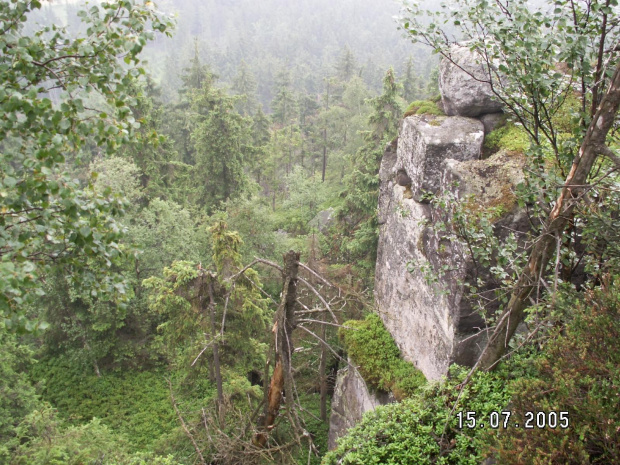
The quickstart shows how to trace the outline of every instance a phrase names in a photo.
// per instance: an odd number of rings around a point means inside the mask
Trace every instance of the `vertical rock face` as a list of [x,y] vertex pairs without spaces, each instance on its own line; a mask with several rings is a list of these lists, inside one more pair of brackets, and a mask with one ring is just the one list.
[[[501,152],[487,160],[470,159],[480,150],[482,125],[479,121],[458,117],[446,118],[443,124],[447,128],[477,128],[476,132],[468,129],[465,136],[456,129],[447,132],[459,141],[460,153],[440,148],[447,144],[442,137],[429,137],[424,145],[419,143],[419,133],[426,130],[428,122],[418,117],[411,117],[404,120],[400,135],[397,158],[387,157],[383,160],[380,173],[380,235],[376,271],[375,294],[378,311],[386,327],[393,336],[405,359],[412,362],[430,379],[437,379],[446,374],[451,363],[472,365],[477,358],[484,342],[484,321],[463,297],[464,283],[485,270],[476,269],[464,245],[448,238],[437,228],[432,226],[438,222],[451,220],[433,206],[416,201],[416,193],[425,187],[437,194],[449,193],[457,198],[473,195],[476,207],[501,206],[505,214],[497,223],[497,234],[509,229],[525,229],[523,215],[518,212],[513,191],[521,180],[523,158]],[[407,189],[394,182],[395,172],[404,165],[411,174],[413,196],[406,196]]]
[[[424,194],[428,192],[438,195],[448,194],[459,200],[469,196],[474,208],[500,207],[502,214],[494,223],[496,235],[505,236],[510,231],[525,231],[529,227],[526,215],[516,207],[515,186],[522,181],[523,157],[503,151],[486,160],[479,160],[485,134],[504,122],[501,104],[496,101],[488,84],[478,81],[476,75],[484,80],[484,70],[467,47],[454,46],[451,53],[454,63],[444,60],[440,66],[440,88],[443,106],[448,116],[415,115],[404,119],[396,148],[393,144],[387,146],[380,169],[378,217],[380,232],[375,278],[375,298],[378,312],[405,359],[415,364],[428,379],[438,379],[446,374],[451,364],[472,365],[476,360],[485,342],[483,319],[472,308],[464,294],[464,283],[472,281],[474,276],[488,276],[488,271],[475,266],[463,244],[450,238],[434,225],[440,222],[451,222],[448,214],[437,209]],[[369,392],[357,372],[340,371],[333,399],[329,441],[330,449],[334,447],[336,438],[358,422],[364,412],[390,400]],[[480,293],[492,293],[491,289],[479,289]]]
[[[476,351],[455,346],[460,338],[469,336],[474,326],[482,326],[478,315],[464,314],[461,308],[462,282],[466,278],[467,264],[459,244],[447,242],[435,234],[431,226],[439,214],[421,198],[424,192],[440,194],[446,158],[457,162],[479,159],[485,130],[479,120],[461,117],[412,116],[404,120],[401,128],[396,159],[384,157],[380,172],[379,222],[381,226],[376,272],[375,288],[377,307],[385,325],[396,341],[405,359],[413,362],[428,378],[437,379],[447,372],[449,365],[457,359],[462,363],[467,361],[467,356],[475,356]],[[394,175],[403,168],[412,180],[411,195],[407,196],[407,188],[394,183]],[[451,269],[441,281],[429,286],[430,270],[439,269],[445,264]]]
[[356,370],[349,368],[344,368],[339,371],[332,403],[331,408],[330,423],[328,439],[328,446],[329,450],[335,449],[337,439],[341,436],[345,434],[348,429],[352,427],[361,420],[363,413],[370,410],[374,410],[377,406],[386,404],[394,401],[393,397],[385,393],[373,393],[369,391],[364,381]]

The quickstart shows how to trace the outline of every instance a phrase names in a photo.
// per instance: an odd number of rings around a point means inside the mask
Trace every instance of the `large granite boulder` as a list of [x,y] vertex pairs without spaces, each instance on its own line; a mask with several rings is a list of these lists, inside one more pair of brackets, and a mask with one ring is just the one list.
[[485,343],[484,321],[464,296],[464,283],[486,271],[476,268],[463,244],[448,237],[433,225],[438,221],[450,221],[445,212],[437,210],[433,205],[417,202],[414,196],[407,196],[407,187],[394,182],[399,166],[404,165],[417,180],[413,166],[425,166],[427,153],[433,160],[433,169],[421,171],[432,173],[432,188],[439,193],[449,192],[458,199],[473,196],[474,208],[501,206],[501,217],[496,220],[497,235],[512,229],[527,229],[527,219],[517,206],[514,192],[518,183],[522,181],[523,156],[501,152],[486,160],[464,159],[472,155],[458,154],[461,161],[446,149],[443,160],[433,144],[427,145],[427,151],[420,150],[417,141],[420,126],[423,130],[427,121],[410,118],[407,124],[416,126],[401,132],[397,157],[384,157],[380,172],[379,221],[381,225],[375,280],[375,294],[378,311],[386,327],[392,335],[405,359],[412,362],[429,379],[438,379],[445,375],[452,363],[473,365]]
[[450,49],[451,61],[445,58],[440,62],[439,77],[439,86],[442,99],[443,108],[446,114],[452,116],[456,115],[474,117],[488,113],[502,112],[502,104],[496,98],[491,89],[488,72],[481,63],[481,57],[464,45],[453,44]]
[[461,161],[480,158],[481,151],[484,138],[484,128],[482,123],[478,120],[470,118],[423,115],[414,115],[404,119],[402,124],[398,143],[396,169],[407,174],[411,181],[411,194],[415,200],[422,201],[424,192],[437,193],[441,179],[442,165],[445,159],[450,158]]
[[366,384],[358,371],[349,367],[339,370],[331,406],[331,410],[328,439],[328,446],[329,450],[333,450],[337,446],[336,440],[345,434],[348,429],[356,425],[361,419],[364,413],[368,411],[373,410],[378,406],[387,404],[394,401],[394,397],[390,394],[386,393],[374,393],[369,391]]

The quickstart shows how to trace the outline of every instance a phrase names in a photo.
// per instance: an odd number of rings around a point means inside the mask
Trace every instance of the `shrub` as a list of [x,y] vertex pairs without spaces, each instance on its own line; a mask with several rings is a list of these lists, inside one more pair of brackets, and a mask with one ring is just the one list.
[[575,317],[565,328],[556,330],[557,334],[547,344],[544,353],[532,361],[534,376],[514,381],[509,388],[513,393],[512,408],[517,414],[515,422],[523,423],[523,412],[569,412],[570,425],[568,429],[556,428],[512,429],[500,432],[491,441],[490,449],[502,464],[534,463],[539,464],[601,464],[620,463],[620,352],[617,347],[620,336],[620,293],[617,289],[620,284],[620,277],[605,283],[601,289],[587,293],[583,301],[570,311]]
[[18,442],[16,438],[16,429],[25,416],[38,407],[39,403],[35,390],[25,372],[30,369],[33,363],[32,351],[25,345],[19,344],[16,334],[7,332],[0,322],[0,464],[6,463],[11,452]]
[[133,447],[144,450],[148,449],[159,437],[177,427],[178,421],[171,405],[168,387],[164,379],[164,372],[158,371],[128,372],[124,374],[110,372],[101,377],[84,374],[81,369],[71,365],[69,360],[57,359],[53,361],[41,361],[33,371],[37,379],[45,379],[45,388],[42,396],[58,409],[62,418],[70,418],[75,424],[88,422],[93,418],[99,418],[102,424],[125,436]]
[[131,454],[127,443],[122,437],[115,435],[111,429],[95,418],[86,424],[77,426],[67,426],[57,416],[56,411],[48,405],[28,415],[20,425],[18,431],[21,444],[16,451],[11,460],[11,464],[46,465],[118,464],[135,465],[178,465],[171,456],[163,457],[145,453]]
[[[457,384],[466,376],[468,370],[454,365],[451,369],[452,379],[439,383],[430,384],[402,402],[380,407],[365,414],[361,422],[338,441],[338,448],[324,456],[323,465],[344,465],[397,464],[401,465],[448,464],[479,465],[483,458],[481,453],[485,430],[481,428],[459,428],[458,412],[476,411],[476,418],[480,422],[494,411],[501,411],[510,399],[499,374],[479,373],[474,376],[469,384],[460,391]],[[455,412],[450,414],[460,392],[461,396]]]

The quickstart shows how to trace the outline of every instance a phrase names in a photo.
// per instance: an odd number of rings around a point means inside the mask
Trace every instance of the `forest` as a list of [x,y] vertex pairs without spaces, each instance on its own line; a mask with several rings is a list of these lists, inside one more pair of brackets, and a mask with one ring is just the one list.
[[[620,29],[618,0],[454,0],[443,5],[388,0],[296,1],[204,0],[0,1],[0,464],[164,464],[620,464],[620,244]],[[480,148],[471,161],[519,172],[515,182],[500,185],[498,201],[467,191],[464,171],[441,164],[441,190],[417,180],[423,171],[438,173],[440,166],[401,165],[422,137],[407,140],[406,121],[432,132],[448,122],[469,119],[480,127]],[[382,299],[390,292],[406,300],[442,303],[467,311],[477,330],[456,343],[441,376],[433,377],[394,328]],[[487,128],[483,115],[454,113],[447,93],[449,65],[489,90],[491,105],[497,105],[493,127]],[[348,417],[345,431],[335,433],[335,410],[346,402],[365,407],[366,398],[385,399]],[[460,63],[455,43],[476,58],[472,69]],[[345,389],[346,376],[355,376],[365,397]],[[442,314],[451,332],[463,327],[456,316]],[[429,332],[419,346],[445,349]],[[480,176],[492,178],[501,168],[479,168]],[[480,341],[476,349],[456,349],[469,340]],[[455,172],[463,182],[450,184],[446,174]],[[482,192],[492,191],[492,180],[484,178]]]

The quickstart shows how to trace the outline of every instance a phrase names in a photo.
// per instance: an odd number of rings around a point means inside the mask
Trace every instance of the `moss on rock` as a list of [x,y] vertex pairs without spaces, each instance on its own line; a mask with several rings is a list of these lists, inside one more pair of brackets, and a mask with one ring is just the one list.
[[422,115],[422,114],[438,116],[445,116],[444,112],[438,107],[437,103],[430,100],[416,100],[409,105],[405,111],[404,117],[415,115]]
[[364,379],[372,388],[383,391],[392,392],[397,400],[401,400],[410,396],[421,386],[426,382],[424,375],[409,362],[402,359],[398,348],[391,335],[384,326],[379,316],[375,314],[370,314],[363,320],[352,320],[345,323],[345,327],[340,329],[339,334],[346,348],[351,359],[359,366],[358,370]]
[[485,153],[487,156],[495,153],[501,150],[505,150],[510,152],[525,153],[530,144],[528,133],[523,128],[512,123],[510,123],[493,131],[486,136],[483,148]]

